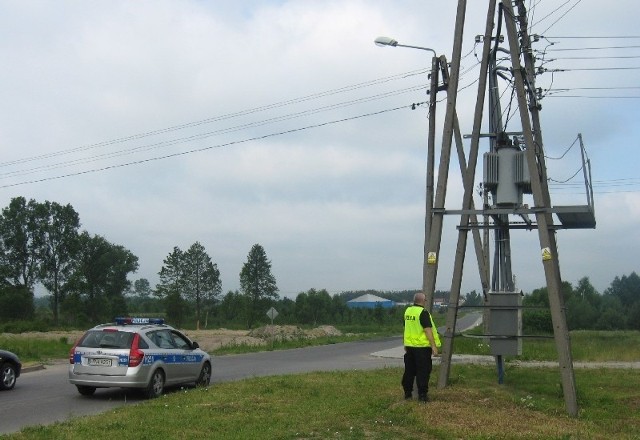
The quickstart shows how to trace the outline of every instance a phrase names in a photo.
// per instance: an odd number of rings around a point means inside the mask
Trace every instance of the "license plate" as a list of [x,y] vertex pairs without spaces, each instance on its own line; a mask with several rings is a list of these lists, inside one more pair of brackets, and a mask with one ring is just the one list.
[[96,366],[111,367],[112,365],[112,361],[111,359],[99,358],[92,358],[88,359],[88,365],[91,366]]

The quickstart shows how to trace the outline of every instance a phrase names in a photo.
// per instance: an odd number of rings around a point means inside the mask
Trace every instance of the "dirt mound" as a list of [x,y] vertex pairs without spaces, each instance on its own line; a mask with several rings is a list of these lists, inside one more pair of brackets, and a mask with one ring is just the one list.
[[211,352],[223,346],[244,345],[265,345],[266,341],[256,337],[250,336],[248,331],[244,330],[230,330],[224,329],[200,330],[184,330],[183,332],[191,339],[197,342],[204,351]]
[[290,325],[280,326],[273,326],[269,325],[252,330],[249,334],[251,336],[268,340],[286,341],[307,338],[314,338],[330,336],[339,336],[343,334],[333,326],[320,326],[310,330],[305,330],[299,327]]

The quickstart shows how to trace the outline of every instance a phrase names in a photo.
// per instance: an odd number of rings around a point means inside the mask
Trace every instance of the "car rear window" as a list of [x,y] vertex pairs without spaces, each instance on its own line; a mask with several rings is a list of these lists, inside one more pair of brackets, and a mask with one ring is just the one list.
[[78,344],[79,347],[96,348],[128,349],[130,349],[134,334],[135,333],[117,331],[90,330],[86,332]]

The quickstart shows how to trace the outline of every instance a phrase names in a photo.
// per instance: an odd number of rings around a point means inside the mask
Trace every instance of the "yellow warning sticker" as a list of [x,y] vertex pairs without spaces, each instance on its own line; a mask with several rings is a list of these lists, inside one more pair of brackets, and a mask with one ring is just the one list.
[[437,257],[435,252],[428,252],[427,257],[427,264],[436,264],[437,260]]
[[543,261],[547,261],[552,259],[552,254],[550,248],[546,247],[544,248],[542,248],[542,259]]

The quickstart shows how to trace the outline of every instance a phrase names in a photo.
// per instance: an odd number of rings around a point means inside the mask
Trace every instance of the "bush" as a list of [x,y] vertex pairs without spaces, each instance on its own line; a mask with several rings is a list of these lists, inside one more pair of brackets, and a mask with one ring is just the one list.
[[50,330],[49,325],[47,322],[39,320],[33,321],[29,321],[18,320],[14,321],[7,321],[0,323],[0,333],[12,333],[16,334],[35,331],[40,332],[45,332]]

